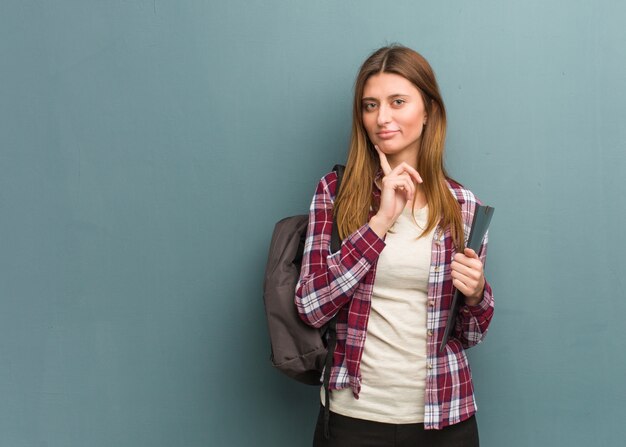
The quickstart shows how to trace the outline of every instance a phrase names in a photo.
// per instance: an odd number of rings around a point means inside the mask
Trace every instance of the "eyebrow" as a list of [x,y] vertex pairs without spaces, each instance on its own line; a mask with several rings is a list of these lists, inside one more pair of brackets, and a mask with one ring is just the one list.
[[[392,99],[398,97],[408,97],[411,95],[397,93],[388,96],[387,99]],[[378,99],[377,98],[369,97],[365,97],[361,99],[363,100],[362,101],[372,100],[374,101],[378,101]]]

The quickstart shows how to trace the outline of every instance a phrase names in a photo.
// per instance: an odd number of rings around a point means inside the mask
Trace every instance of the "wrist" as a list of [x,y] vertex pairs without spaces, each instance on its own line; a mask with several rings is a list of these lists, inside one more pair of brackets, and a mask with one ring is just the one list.
[[386,234],[391,226],[389,225],[382,219],[378,215],[374,215],[368,223],[371,229],[382,239]]
[[473,296],[467,296],[465,297],[465,301],[466,305],[471,306],[475,306],[479,304],[482,301],[484,293],[484,286],[482,290],[479,295]]

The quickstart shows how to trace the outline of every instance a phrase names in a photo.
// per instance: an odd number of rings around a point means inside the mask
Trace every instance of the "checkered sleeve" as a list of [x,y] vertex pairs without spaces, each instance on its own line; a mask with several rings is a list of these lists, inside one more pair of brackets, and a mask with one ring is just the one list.
[[[494,312],[494,300],[491,287],[486,280],[482,299],[478,304],[471,306],[464,304],[460,309],[459,316],[459,323],[456,328],[460,327],[460,331],[456,336],[461,342],[464,348],[469,348],[479,343],[484,339]],[[478,254],[484,267],[486,260],[488,237],[488,231],[485,235]]]
[[343,305],[349,301],[359,284],[374,265],[385,245],[384,241],[366,224],[342,241],[341,249],[335,253],[330,253],[330,249],[333,219],[333,205],[337,176],[333,172],[325,176],[319,183],[312,201],[309,214],[309,220],[299,281],[296,286],[295,301],[299,315],[304,322],[314,327],[321,327],[333,317]]

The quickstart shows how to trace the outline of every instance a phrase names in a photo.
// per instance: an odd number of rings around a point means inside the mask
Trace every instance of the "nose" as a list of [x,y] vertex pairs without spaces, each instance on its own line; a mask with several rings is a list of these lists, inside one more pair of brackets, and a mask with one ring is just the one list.
[[391,121],[391,110],[387,106],[383,104],[383,105],[379,106],[378,111],[377,122],[378,126],[382,127],[387,124]]

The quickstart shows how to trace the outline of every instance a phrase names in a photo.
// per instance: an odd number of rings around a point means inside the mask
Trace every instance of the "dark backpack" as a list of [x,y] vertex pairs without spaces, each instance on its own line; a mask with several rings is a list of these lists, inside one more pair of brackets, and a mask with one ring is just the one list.
[[[319,329],[308,326],[300,319],[294,302],[296,285],[299,278],[308,223],[308,215],[298,215],[281,219],[275,226],[270,245],[264,280],[264,301],[271,343],[271,361],[273,366],[290,377],[305,384],[320,385],[320,379],[323,368],[328,363],[325,376],[329,376],[332,357],[328,352],[333,352],[336,339],[335,328],[336,316],[323,328]],[[330,248],[333,253],[340,249],[341,243],[334,221]],[[336,192],[338,192],[344,169],[343,165],[336,165],[333,169],[338,175]],[[324,384],[327,389],[329,377],[324,377]]]

